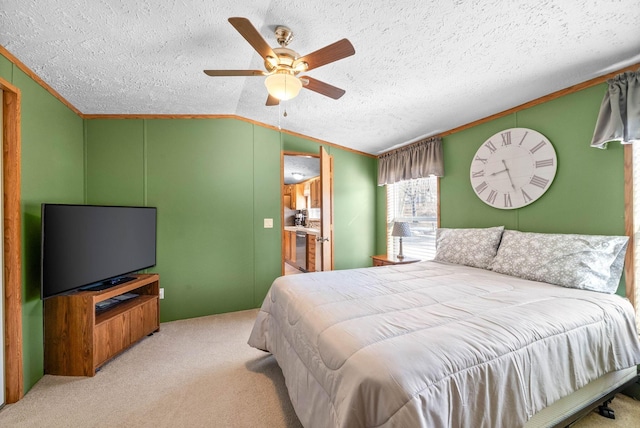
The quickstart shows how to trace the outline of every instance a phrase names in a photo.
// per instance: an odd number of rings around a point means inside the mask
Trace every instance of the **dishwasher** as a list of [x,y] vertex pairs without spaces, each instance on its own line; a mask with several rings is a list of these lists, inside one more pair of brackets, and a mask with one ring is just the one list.
[[306,232],[298,231],[296,233],[296,264],[299,269],[304,272],[307,272],[306,265]]

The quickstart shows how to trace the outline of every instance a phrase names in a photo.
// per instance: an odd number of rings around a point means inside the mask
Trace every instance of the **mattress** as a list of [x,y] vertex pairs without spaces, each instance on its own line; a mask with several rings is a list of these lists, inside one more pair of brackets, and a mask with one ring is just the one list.
[[432,261],[405,265],[315,273],[278,278],[273,284],[261,308],[249,340],[249,345],[272,353],[282,369],[294,409],[305,427],[439,427],[462,426],[487,427],[521,427],[538,412],[608,373],[640,364],[640,351],[631,304],[622,297],[524,280],[480,269]]

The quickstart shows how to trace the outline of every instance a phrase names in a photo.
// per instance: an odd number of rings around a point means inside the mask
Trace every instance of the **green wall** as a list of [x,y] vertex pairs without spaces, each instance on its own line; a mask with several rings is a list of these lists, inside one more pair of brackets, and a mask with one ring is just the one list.
[[[446,137],[443,141],[445,164],[445,177],[441,179],[441,227],[481,227],[499,225],[523,231],[544,232],[624,235],[624,209],[623,150],[620,144],[611,144],[608,150],[600,150],[589,147],[596,119],[606,86],[603,84],[568,95]],[[475,195],[469,181],[469,169],[473,155],[484,141],[496,132],[510,127],[522,127],[534,129],[546,136],[554,146],[557,154],[558,166],[557,174],[550,188],[539,200],[528,206],[513,210],[501,210],[488,206]]]
[[[601,84],[471,128],[444,138],[445,177],[440,180],[441,227],[485,227],[503,225],[507,228],[533,232],[624,235],[624,183],[623,150],[621,144],[610,144],[606,151],[589,147],[601,102],[607,85]],[[501,210],[488,206],[475,195],[469,181],[469,169],[473,156],[483,142],[498,131],[513,127],[524,127],[539,131],[551,141],[557,153],[558,167],[556,176],[549,190],[538,200],[532,204],[516,210]],[[624,280],[617,293],[624,294]]]
[[[109,120],[95,119],[86,121],[87,202],[91,204],[118,204],[158,206],[158,264],[152,270],[159,273],[166,297],[161,303],[161,319],[165,321],[259,307],[272,281],[281,274],[280,150],[319,153],[318,143],[234,119],[191,119]],[[339,269],[368,266],[375,247],[375,197],[376,159],[333,147],[325,147],[334,158],[334,199],[335,267]],[[263,229],[263,218],[273,218],[274,229]]]
[[71,203],[84,203],[84,177],[83,120],[5,58],[0,55],[0,76],[21,90],[21,165],[22,283],[23,360],[25,390],[29,390],[43,375],[43,322],[42,303],[40,296],[40,204],[44,202]]

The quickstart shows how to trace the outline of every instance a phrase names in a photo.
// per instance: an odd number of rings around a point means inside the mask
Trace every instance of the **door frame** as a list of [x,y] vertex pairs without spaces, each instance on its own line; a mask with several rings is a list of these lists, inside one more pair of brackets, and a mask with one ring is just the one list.
[[2,144],[3,160],[2,172],[3,176],[4,232],[3,252],[4,258],[4,330],[5,360],[5,400],[7,404],[15,403],[23,397],[24,391],[22,327],[22,318],[21,301],[22,297],[21,234],[20,186],[21,164],[21,128],[20,124],[21,110],[21,95],[19,89],[0,77],[0,87],[3,91],[2,101],[3,105],[3,140]]
[[[331,162],[324,168],[328,170],[328,179],[330,180],[328,200],[330,213],[330,242],[329,240],[330,255],[327,264],[329,269],[325,269],[324,262],[324,256],[322,256],[323,263],[322,270],[334,270],[334,262],[333,224],[333,158],[321,145],[317,153],[302,152],[294,151],[281,150],[280,177],[280,196],[281,206],[280,210],[281,222],[281,275],[285,275],[285,253],[284,204],[284,160],[285,156],[299,156],[312,157],[317,158],[320,162],[324,151]],[[324,191],[320,190],[323,194],[321,204],[324,208],[325,201]],[[316,251],[322,251],[323,243],[319,243]],[[321,166],[320,176],[321,174],[321,182],[323,173]]]

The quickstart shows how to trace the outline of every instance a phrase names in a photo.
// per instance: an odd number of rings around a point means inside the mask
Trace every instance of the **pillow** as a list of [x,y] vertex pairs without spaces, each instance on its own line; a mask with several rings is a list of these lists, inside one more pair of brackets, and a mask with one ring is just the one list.
[[487,269],[496,254],[504,228],[504,226],[485,228],[456,229],[438,228],[436,235],[436,255],[434,260],[441,261]]
[[526,279],[549,283],[571,288],[583,289],[607,293],[615,293],[620,282],[628,240],[627,236],[612,236],[590,235],[532,233],[505,230],[496,256],[491,264],[490,269],[497,272]]

